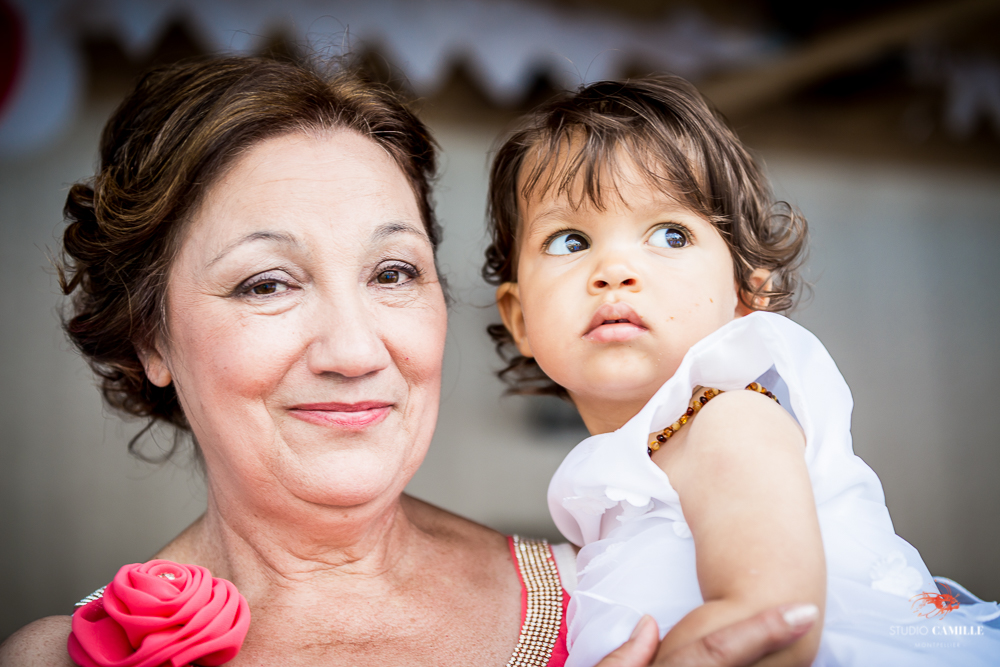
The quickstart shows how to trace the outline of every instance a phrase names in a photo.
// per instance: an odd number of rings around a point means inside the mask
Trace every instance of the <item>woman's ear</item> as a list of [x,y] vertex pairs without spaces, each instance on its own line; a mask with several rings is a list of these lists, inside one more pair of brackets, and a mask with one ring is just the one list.
[[519,296],[518,284],[514,282],[505,282],[498,287],[496,293],[497,306],[506,329],[510,332],[519,351],[525,357],[533,357],[532,351],[526,335],[524,318]]
[[171,384],[172,380],[172,376],[164,357],[155,346],[152,350],[141,348],[137,348],[137,352],[140,360],[143,366],[147,377],[151,383],[159,387],[165,387]]
[[752,288],[753,292],[749,292],[744,289],[740,294],[735,313],[736,317],[742,317],[754,311],[766,309],[770,301],[770,296],[754,296],[754,292],[758,292],[762,289],[766,291],[771,291],[773,283],[770,270],[762,268],[754,269],[748,278],[749,283]]

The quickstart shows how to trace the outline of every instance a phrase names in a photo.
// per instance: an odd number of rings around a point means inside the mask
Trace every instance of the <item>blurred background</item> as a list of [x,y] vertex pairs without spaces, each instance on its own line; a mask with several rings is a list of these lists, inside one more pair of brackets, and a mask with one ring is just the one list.
[[[0,640],[31,619],[72,611],[72,603],[108,581],[121,564],[147,559],[204,510],[201,476],[184,456],[160,466],[127,455],[126,444],[143,426],[105,411],[92,375],[61,334],[59,293],[50,258],[58,252],[62,205],[69,185],[93,174],[100,128],[137,74],[149,66],[209,52],[331,57],[350,52],[363,60],[372,77],[410,93],[444,152],[436,205],[446,233],[439,260],[453,291],[440,423],[427,461],[409,487],[414,495],[503,531],[559,539],[544,502],[548,478],[571,447],[586,435],[571,409],[553,399],[504,398],[485,325],[497,321],[490,288],[480,279],[488,151],[510,120],[560,89],[596,80],[670,70],[694,80],[764,162],[777,192],[805,213],[812,227],[811,258],[805,271],[813,292],[792,316],[823,339],[853,390],[855,449],[881,477],[897,532],[919,549],[933,573],[954,578],[987,599],[1000,599],[1000,349],[1000,294],[1000,40],[1000,2],[994,0],[793,2],[789,0],[678,2],[667,0],[367,0],[260,0],[0,0],[0,600]],[[164,430],[143,439],[142,450],[154,456],[172,441]]]

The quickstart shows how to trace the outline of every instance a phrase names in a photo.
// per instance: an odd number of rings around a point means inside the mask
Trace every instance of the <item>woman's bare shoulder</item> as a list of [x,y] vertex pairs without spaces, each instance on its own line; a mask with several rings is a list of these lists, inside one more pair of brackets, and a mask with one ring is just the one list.
[[71,616],[50,616],[33,622],[17,631],[0,646],[0,664],[4,667],[74,667],[74,663],[70,660],[67,649],[67,641],[71,628]]

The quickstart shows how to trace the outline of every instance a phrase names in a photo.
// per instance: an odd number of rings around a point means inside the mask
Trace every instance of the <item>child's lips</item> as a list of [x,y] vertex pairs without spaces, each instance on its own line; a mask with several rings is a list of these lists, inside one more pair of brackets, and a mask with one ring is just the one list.
[[647,332],[647,328],[627,322],[622,323],[613,323],[603,324],[592,330],[583,336],[584,340],[603,343],[608,342],[625,342],[633,339]]
[[628,304],[620,302],[619,303],[607,304],[602,305],[593,316],[582,339],[593,342],[625,342],[640,336],[648,331],[642,320]]

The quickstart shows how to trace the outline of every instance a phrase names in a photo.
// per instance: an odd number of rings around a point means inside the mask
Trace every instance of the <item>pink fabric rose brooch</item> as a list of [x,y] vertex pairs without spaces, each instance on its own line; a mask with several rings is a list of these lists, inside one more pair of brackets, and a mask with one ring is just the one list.
[[154,560],[146,563],[123,566],[100,597],[79,608],[72,618],[72,631],[67,642],[70,658],[81,667],[181,667],[192,664],[214,667],[232,660],[239,652],[250,624],[250,614],[247,602],[231,582],[213,577],[207,568],[193,565],[181,565],[167,560]]

